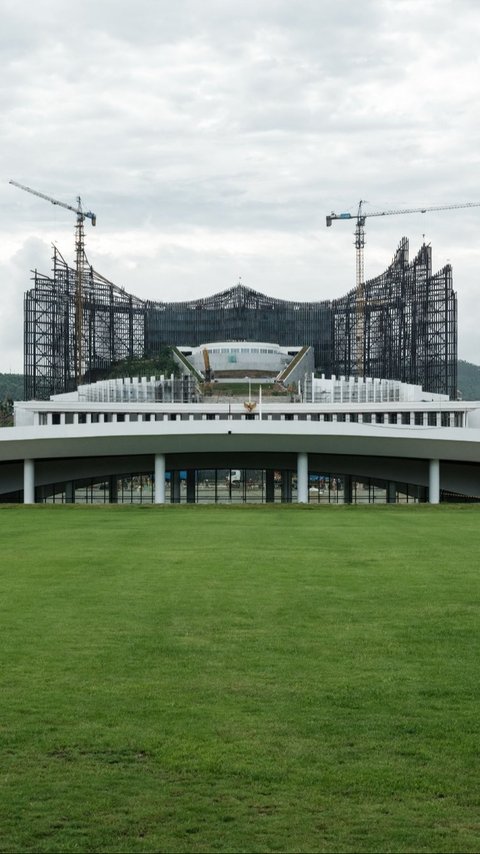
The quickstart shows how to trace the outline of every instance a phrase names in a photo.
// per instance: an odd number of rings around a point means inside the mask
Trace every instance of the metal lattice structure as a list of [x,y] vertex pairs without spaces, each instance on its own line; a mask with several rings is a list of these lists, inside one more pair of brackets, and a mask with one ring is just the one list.
[[124,291],[94,271],[85,258],[82,286],[82,322],[80,326],[76,320],[77,301],[76,297],[77,271],[70,267],[56,248],[54,248],[52,277],[48,277],[34,272],[34,287],[25,294],[25,399],[46,399],[52,394],[67,392],[76,389],[76,333],[81,328],[84,371],[82,381],[88,383],[104,377],[113,363],[129,357],[142,356],[144,352],[145,307],[142,301]]
[[[279,300],[240,285],[206,298],[182,302],[159,302],[143,301],[126,293],[85,264],[82,286],[83,319],[81,325],[75,323],[75,272],[55,249],[51,278],[34,272],[34,286],[25,296],[25,399],[40,399],[75,388],[76,328],[82,328],[83,382],[91,382],[106,376],[113,363],[128,357],[154,356],[165,346],[198,346],[207,341],[244,340],[271,341],[283,346],[310,346],[314,348],[316,369],[325,373],[348,376],[356,373],[355,321],[358,299],[355,290],[335,301],[309,302]],[[456,396],[457,344],[457,311],[450,264],[432,275],[430,246],[424,244],[413,261],[409,261],[408,240],[404,237],[387,271],[364,284],[364,375],[419,384],[429,391]]]
[[[403,238],[391,264],[382,275],[365,283],[363,297],[363,341],[360,349],[363,354],[363,364],[360,369],[362,375],[419,384],[429,391],[449,394],[451,398],[456,398],[457,368],[457,301],[452,282],[452,268],[448,264],[436,274],[432,274],[431,246],[424,244],[413,261],[409,263],[409,242]],[[355,321],[358,310],[358,292],[354,289],[345,297],[332,304],[335,373],[347,376],[355,372],[358,350],[355,340]]]

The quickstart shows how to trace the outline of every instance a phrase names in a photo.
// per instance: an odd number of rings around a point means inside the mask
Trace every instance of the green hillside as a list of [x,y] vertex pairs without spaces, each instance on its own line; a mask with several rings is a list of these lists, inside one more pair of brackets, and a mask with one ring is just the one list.
[[462,399],[467,400],[480,400],[480,366],[478,366],[463,360],[459,360],[458,365],[458,388]]
[[23,374],[7,373],[9,374],[0,373],[0,402],[10,399],[15,400],[22,400],[24,395],[24,378]]

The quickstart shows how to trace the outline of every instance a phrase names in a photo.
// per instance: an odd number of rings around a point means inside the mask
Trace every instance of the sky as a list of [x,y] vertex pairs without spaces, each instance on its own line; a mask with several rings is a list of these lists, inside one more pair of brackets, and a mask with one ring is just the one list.
[[[355,286],[354,222],[336,222],[328,229],[324,218],[332,211],[355,213],[363,199],[365,212],[480,203],[480,4],[475,0],[235,0],[88,0],[73,5],[61,0],[0,0],[1,25],[0,128],[0,372],[23,372],[23,294],[31,285],[32,269],[49,275],[53,243],[73,265],[75,214],[8,184],[10,178],[74,207],[79,195],[85,209],[97,213],[97,227],[84,224],[88,260],[99,273],[137,296],[160,301],[195,299],[242,284],[281,299],[320,300],[340,297]],[[434,272],[451,262],[459,307],[459,357],[480,365],[480,207],[397,215],[366,220],[365,273],[367,280],[385,271],[402,237],[409,237],[412,259],[424,241],[432,245]]]

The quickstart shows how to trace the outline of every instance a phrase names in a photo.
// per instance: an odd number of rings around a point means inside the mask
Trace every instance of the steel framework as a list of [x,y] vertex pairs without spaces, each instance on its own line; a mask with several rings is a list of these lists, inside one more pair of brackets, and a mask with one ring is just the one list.
[[[363,299],[364,306],[361,350],[364,362],[360,367],[361,375],[420,384],[429,391],[449,394],[452,399],[456,398],[457,369],[457,299],[453,287],[451,266],[447,265],[436,274],[432,274],[432,258],[430,245],[423,244],[413,261],[409,263],[409,242],[403,238],[390,265],[382,275],[365,283]],[[358,294],[355,288],[343,298],[332,303],[333,328],[333,360],[336,373],[348,375],[354,374],[359,347],[354,335]]]
[[[94,271],[85,258],[83,288],[83,316],[81,324],[75,323],[75,273],[55,248],[52,277],[34,273],[34,285],[25,296],[25,397],[42,399],[75,388],[76,329],[82,328],[84,363],[83,382],[92,382],[105,376],[113,363],[127,357],[155,356],[164,345],[193,346],[220,340],[246,340],[269,341],[285,346],[309,345],[314,347],[316,369],[326,374],[353,375],[356,369],[356,290],[335,301],[309,302],[279,300],[250,289],[241,284],[210,297],[184,302],[159,302],[143,301],[127,293]],[[456,396],[457,346],[457,311],[450,264],[432,275],[431,248],[424,244],[410,263],[408,240],[403,238],[391,264],[382,275],[365,283],[364,304],[364,375],[420,384],[427,390]]]
[[[24,311],[25,320],[24,343],[25,375],[25,399],[46,399],[52,394],[67,392],[76,389],[76,353],[83,352],[84,372],[81,382],[88,383],[105,376],[113,363],[127,357],[142,356],[144,352],[145,309],[142,301],[124,291],[93,270],[86,258],[82,268],[82,323],[78,325],[77,310],[77,271],[69,266],[58,250],[54,247],[52,277],[47,277],[34,270],[34,286],[25,294]],[[82,336],[81,348],[77,347],[76,336],[79,328]]]

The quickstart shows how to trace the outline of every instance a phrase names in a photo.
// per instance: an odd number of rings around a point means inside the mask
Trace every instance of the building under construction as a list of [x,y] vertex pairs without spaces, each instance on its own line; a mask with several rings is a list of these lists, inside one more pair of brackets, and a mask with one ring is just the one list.
[[[432,275],[431,247],[424,244],[414,259],[410,262],[408,240],[403,238],[390,266],[383,274],[365,283],[360,299],[356,288],[338,300],[313,302],[275,299],[240,284],[212,296],[185,302],[156,302],[140,300],[101,276],[84,260],[80,293],[77,273],[54,248],[52,275],[33,274],[33,287],[25,294],[25,399],[47,399],[50,395],[73,390],[77,384],[79,351],[81,355],[81,381],[86,384],[107,376],[112,365],[126,358],[153,357],[166,345],[197,346],[206,341],[246,340],[273,341],[281,345],[313,346],[316,370],[326,374],[368,376],[419,384],[426,390],[456,397],[457,349],[457,304],[450,264]],[[362,338],[359,348],[358,329]],[[360,351],[362,364],[357,363]]]

